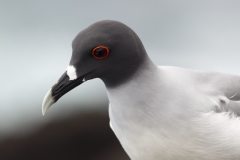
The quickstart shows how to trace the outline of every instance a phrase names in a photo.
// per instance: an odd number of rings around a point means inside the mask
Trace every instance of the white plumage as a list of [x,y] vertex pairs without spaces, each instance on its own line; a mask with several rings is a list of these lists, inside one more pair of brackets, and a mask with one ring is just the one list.
[[132,160],[189,160],[235,160],[240,159],[240,120],[237,115],[240,115],[240,102],[236,101],[240,99],[238,92],[240,85],[240,77],[238,76],[214,72],[200,71],[196,71],[173,67],[157,67],[149,61],[148,64],[138,70],[134,77],[134,81],[130,81],[114,89],[108,88],[108,96],[110,101],[109,110],[113,130],[120,141],[124,149],[128,153]]

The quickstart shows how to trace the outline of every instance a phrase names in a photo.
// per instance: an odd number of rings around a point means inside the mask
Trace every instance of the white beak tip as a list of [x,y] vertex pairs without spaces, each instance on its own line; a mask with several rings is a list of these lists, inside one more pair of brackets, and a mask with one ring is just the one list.
[[52,90],[50,89],[46,94],[43,100],[42,105],[42,112],[43,116],[44,116],[48,109],[55,103],[52,96]]

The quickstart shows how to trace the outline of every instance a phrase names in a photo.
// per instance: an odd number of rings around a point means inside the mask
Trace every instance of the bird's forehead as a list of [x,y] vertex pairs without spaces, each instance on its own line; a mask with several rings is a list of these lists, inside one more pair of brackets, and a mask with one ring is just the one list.
[[79,33],[73,40],[72,44],[72,48],[78,48],[85,47],[96,44],[104,42],[106,38],[103,38],[107,36],[102,33],[85,32],[83,32],[83,31]]
[[93,43],[91,44],[98,43],[102,43],[120,39],[131,30],[128,27],[121,23],[112,21],[103,21],[91,25],[80,32],[77,35],[74,39],[72,43],[73,48],[74,47],[77,45],[84,43]]

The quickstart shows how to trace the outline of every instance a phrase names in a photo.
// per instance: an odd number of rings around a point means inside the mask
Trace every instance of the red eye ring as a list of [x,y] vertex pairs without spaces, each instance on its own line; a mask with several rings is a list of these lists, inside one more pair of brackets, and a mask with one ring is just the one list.
[[[102,60],[108,57],[109,55],[109,48],[105,46],[99,46],[95,47],[92,51],[92,55],[95,59]],[[96,54],[99,49],[99,52],[101,52],[100,54],[102,54],[102,50],[103,51],[105,51],[105,53],[106,54],[97,56]]]

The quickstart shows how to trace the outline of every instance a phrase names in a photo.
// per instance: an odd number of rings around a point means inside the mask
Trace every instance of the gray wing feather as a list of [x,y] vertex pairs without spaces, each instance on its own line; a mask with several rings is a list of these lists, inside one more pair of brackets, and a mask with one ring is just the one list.
[[237,115],[240,116],[240,76],[228,74],[213,72],[207,72],[209,79],[208,77],[210,84],[209,82],[210,87],[214,88],[215,96],[217,96],[219,101],[218,104],[218,109],[216,109],[216,111],[223,112],[232,112]]

